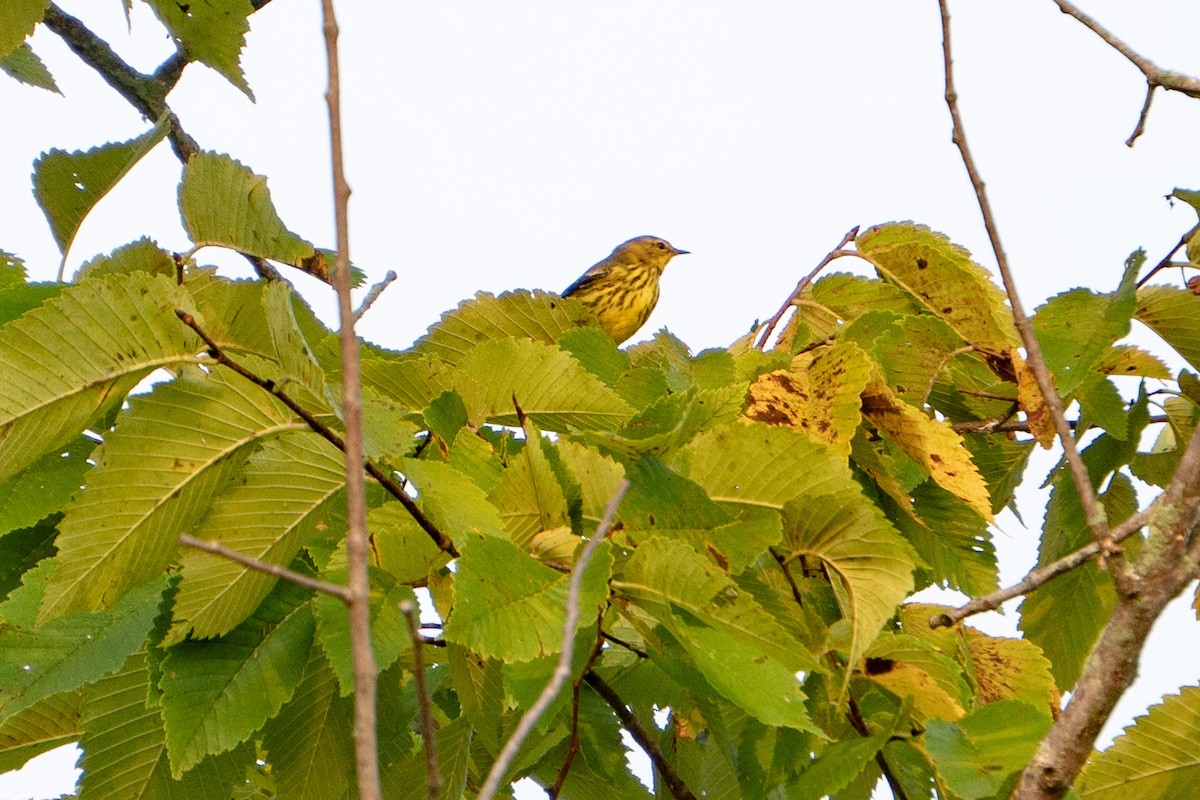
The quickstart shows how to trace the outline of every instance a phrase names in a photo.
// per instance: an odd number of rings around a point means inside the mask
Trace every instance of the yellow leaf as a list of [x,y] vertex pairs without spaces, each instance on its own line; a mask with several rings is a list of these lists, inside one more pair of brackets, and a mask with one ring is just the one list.
[[868,381],[871,365],[867,356],[858,346],[851,343],[841,343],[813,354],[802,354],[794,359],[789,369],[776,371],[762,375],[750,387],[750,401],[742,418],[774,425],[782,425],[798,430],[848,456],[854,434],[861,420],[861,394]]
[[1039,444],[1046,449],[1052,448],[1056,433],[1053,422],[1041,391],[1032,372],[1015,348],[1010,351],[1014,370],[1017,376],[1018,396],[1018,405],[1025,412],[1031,433]]
[[987,520],[992,520],[990,497],[985,481],[974,464],[960,436],[945,422],[932,419],[920,410],[901,400],[879,378],[873,378],[863,394],[862,410],[865,417],[896,443],[912,458],[922,465],[938,485],[960,499]]

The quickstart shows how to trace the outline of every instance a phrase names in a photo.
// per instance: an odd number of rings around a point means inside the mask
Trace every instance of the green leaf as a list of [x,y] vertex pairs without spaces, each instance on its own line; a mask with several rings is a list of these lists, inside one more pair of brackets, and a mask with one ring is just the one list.
[[110,254],[96,257],[81,266],[76,276],[76,281],[111,274],[126,275],[136,273],[145,273],[162,275],[175,280],[177,269],[173,256],[148,238],[143,238],[117,248]]
[[0,486],[0,536],[16,529],[30,527],[62,507],[83,482],[85,474],[90,467],[89,459],[96,447],[95,441],[83,435],[64,446],[62,450],[49,453],[31,465],[21,473]]
[[473,299],[465,301],[455,310],[445,313],[413,347],[411,351],[417,355],[438,359],[449,364],[457,364],[463,356],[485,341],[508,337],[525,338],[551,345],[568,330],[594,324],[594,317],[581,303],[544,292],[513,291],[497,297],[485,292],[478,292]]
[[34,162],[33,180],[35,197],[46,215],[56,242],[65,259],[74,238],[87,214],[129,171],[165,137],[170,126],[165,114],[152,129],[141,136],[126,142],[105,144],[87,151],[67,152],[53,148]]
[[818,800],[826,796],[834,797],[861,773],[866,766],[873,763],[874,756],[886,744],[889,732],[885,731],[869,738],[856,738],[831,744],[820,753],[798,779],[787,787],[787,800]]
[[35,27],[42,19],[49,5],[49,0],[6,0],[0,12],[0,57],[6,56],[20,46],[29,35],[33,33]]
[[1033,327],[1058,390],[1063,397],[1069,397],[1088,380],[1100,358],[1120,339],[1128,334],[1136,303],[1135,297],[1137,273],[1145,259],[1143,254],[1128,261],[1117,292],[1102,295],[1081,288],[1055,296],[1038,308],[1032,319]]
[[844,592],[839,594],[843,615],[851,624],[849,663],[855,666],[895,608],[913,588],[913,558],[911,549],[874,505],[865,500],[857,486],[823,494],[806,494],[788,503],[784,511],[784,550],[789,561],[800,554],[819,557],[838,579]]
[[161,572],[176,554],[178,534],[195,524],[227,481],[240,470],[247,449],[277,435],[303,427],[277,399],[239,376],[215,366],[207,375],[193,372],[172,382],[158,385],[150,395],[132,399],[130,411],[123,415],[105,444],[101,462],[88,473],[88,483],[67,508],[58,539],[57,571],[51,581],[41,618],[45,620],[78,608],[105,609],[130,588]]
[[0,58],[0,70],[18,82],[57,93],[62,94],[53,77],[42,61],[27,43],[22,43],[15,50]]
[[1026,704],[1013,700],[1004,700],[989,704],[969,714],[957,723],[948,723],[937,719],[928,721],[925,734],[925,745],[942,779],[951,791],[964,800],[981,800],[998,796],[1002,790],[1009,788],[1031,757],[1051,724],[1050,717],[1032,712]]
[[929,315],[913,315],[899,316],[888,312],[872,311],[859,317],[839,333],[839,339],[857,343],[867,351],[875,365],[882,371],[886,382],[900,398],[917,407],[922,407],[937,377],[963,342],[946,321]]
[[9,717],[0,724],[0,772],[7,772],[20,768],[31,758],[61,746],[77,742],[80,737],[80,725],[79,714],[81,697],[79,692],[65,692],[48,697]]
[[[444,724],[438,729],[436,738],[439,770],[442,780],[442,798],[462,798],[466,789],[472,751],[473,729],[469,719],[463,716]],[[423,749],[419,749],[381,776],[385,797],[401,800],[428,800],[427,778],[427,759]]]
[[634,409],[566,352],[535,340],[506,338],[486,341],[462,357],[455,380],[455,387],[463,398],[474,423],[489,422],[504,425],[518,424],[514,402],[540,426],[552,431],[612,429],[630,417]]
[[380,567],[394,578],[398,583],[416,585],[426,580],[431,570],[439,568],[449,562],[450,556],[438,548],[405,508],[398,502],[387,502],[368,511],[368,525]]
[[213,245],[228,247],[242,253],[281,262],[310,271],[316,252],[311,244],[287,229],[278,215],[271,200],[265,177],[256,174],[229,156],[201,151],[188,160],[179,189],[179,203],[184,226],[196,246]]
[[684,613],[664,624],[681,644],[709,684],[720,694],[766,725],[782,726],[815,733],[820,731],[809,717],[800,678],[796,672],[760,650],[736,633],[712,627]]
[[743,644],[738,652],[757,652],[784,665],[791,673],[820,671],[819,663],[749,594],[744,592],[722,571],[684,543],[656,537],[640,545],[612,582],[614,590],[647,612],[672,633],[679,614],[683,612],[711,627],[736,637]]
[[412,485],[416,486],[418,504],[436,525],[461,548],[480,538],[504,536],[505,526],[496,507],[489,502],[484,491],[466,475],[448,464],[409,458],[405,460],[403,468]]
[[171,0],[146,0],[181,47],[188,60],[200,61],[219,73],[253,100],[254,96],[245,79],[240,63],[240,54],[245,42],[245,34],[249,31],[248,16],[255,11],[250,0],[193,0],[185,5]]
[[987,522],[947,492],[928,481],[913,491],[914,513],[889,515],[925,565],[918,570],[918,586],[934,584],[959,590],[974,598],[998,589],[999,576],[994,543]]
[[1144,286],[1137,291],[1137,306],[1135,317],[1161,337],[1195,369],[1200,369],[1200,298],[1186,289],[1163,285]]
[[311,609],[305,601],[307,591],[284,582],[248,620],[227,635],[212,641],[189,640],[171,648],[163,663],[162,710],[166,731],[166,744],[173,777],[178,778],[206,757],[224,752],[247,740],[291,698],[301,679],[312,646],[315,626]]
[[6,718],[48,697],[78,688],[116,669],[142,645],[158,611],[158,600],[165,587],[165,578],[159,578],[129,592],[109,610],[97,613],[76,612],[28,630],[9,625],[0,631],[0,718]]
[[7,377],[0,385],[0,481],[6,480],[46,453],[69,442],[93,422],[107,415],[123,401],[125,394],[154,369],[191,360],[202,344],[174,315],[173,309],[190,306],[183,289],[162,277],[131,275],[88,281],[71,288],[0,329],[0,373]]
[[[411,642],[404,617],[399,610],[401,602],[418,602],[412,589],[389,580],[386,575],[373,575],[369,598],[370,612],[370,635],[376,667],[380,672],[393,665],[403,651],[411,649]],[[354,677],[348,616],[345,603],[339,598],[321,592],[314,599],[317,622],[318,640],[339,682],[342,696],[349,696],[354,691]],[[345,565],[344,548],[336,553],[330,569],[322,572],[321,579],[340,585],[348,584],[348,573]]]
[[351,735],[352,709],[349,701],[339,695],[337,680],[320,650],[314,650],[305,670],[303,679],[291,699],[265,727],[263,740],[277,785],[277,796],[310,800],[344,800],[353,785],[354,767],[353,741]]
[[553,446],[530,421],[525,420],[526,444],[516,456],[512,458],[487,497],[498,510],[512,541],[521,548],[527,548],[535,535],[541,532],[570,525],[564,492],[547,458],[547,450]]
[[[215,498],[212,505],[193,536],[218,543],[249,557],[278,566],[288,566],[303,543],[324,525],[337,526],[336,516],[344,505],[345,465],[341,453],[316,434],[304,429],[268,441],[247,460],[236,484]],[[166,639],[169,644],[180,640],[190,631],[195,638],[207,638],[229,632],[251,614],[279,579],[202,550],[184,549],[181,560],[183,579],[173,607],[174,624]]]
[[[543,566],[506,539],[487,537],[470,543],[457,563],[454,609],[446,623],[445,638],[484,656],[511,661],[527,661],[561,651],[568,576]],[[610,550],[605,544],[589,564],[583,578],[579,609],[594,609],[607,599],[607,580],[613,563]],[[579,626],[594,625],[593,616],[589,611],[580,614]]]
[[1019,341],[1004,294],[992,281],[987,271],[972,261],[966,250],[950,242],[948,238],[923,226],[907,223],[894,223],[871,227],[856,238],[857,250],[874,264],[882,276],[897,286],[916,303],[948,323],[963,340],[973,345],[1002,352],[1018,345]]
[[558,453],[581,487],[581,510],[585,533],[590,534],[599,524],[608,505],[625,476],[625,469],[620,464],[591,447],[565,439],[560,438],[557,444]]
[[140,651],[130,657],[119,671],[100,680],[85,690],[81,716],[83,760],[83,775],[80,785],[80,796],[102,800],[127,800],[133,798],[185,797],[189,800],[228,800],[234,788],[245,780],[245,771],[254,759],[254,750],[247,745],[202,762],[177,781],[172,778],[168,762],[160,709],[147,700],[147,684],[150,677],[145,651]]
[[1150,707],[1146,715],[1138,717],[1104,753],[1094,754],[1076,786],[1082,800],[1123,800],[1130,797],[1161,798],[1182,798],[1191,796],[1200,777],[1200,757],[1195,744],[1200,740],[1200,687],[1183,687],[1179,694],[1165,697],[1161,703]]

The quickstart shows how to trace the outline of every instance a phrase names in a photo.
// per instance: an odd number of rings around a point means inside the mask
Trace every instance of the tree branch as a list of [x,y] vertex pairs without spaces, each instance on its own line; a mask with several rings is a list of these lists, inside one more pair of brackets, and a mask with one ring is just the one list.
[[581,745],[578,728],[580,692],[584,675],[591,670],[596,660],[604,649],[604,636],[602,626],[604,611],[602,607],[597,616],[597,634],[592,648],[579,676],[572,683],[571,733],[567,751],[554,782],[547,792],[548,800],[557,800]]
[[442,788],[442,782],[437,751],[436,733],[431,700],[426,680],[422,646],[426,640],[420,635],[417,607],[411,601],[407,600],[400,603],[399,609],[404,616],[413,648],[413,671],[419,709],[420,729],[426,756],[426,780],[429,800],[439,800]]
[[322,7],[328,71],[327,101],[331,140],[332,176],[337,247],[332,282],[336,294],[340,321],[339,338],[342,373],[342,409],[346,433],[344,453],[346,462],[348,587],[351,597],[348,607],[349,627],[354,683],[354,714],[353,735],[355,746],[357,783],[360,800],[381,800],[377,747],[376,714],[377,669],[371,641],[368,561],[370,548],[367,531],[362,423],[361,375],[353,305],[349,255],[348,208],[350,189],[345,176],[341,124],[338,31],[332,0],[322,0]]
[[1200,436],[1192,435],[1170,484],[1150,509],[1151,535],[1159,546],[1146,548],[1146,556],[1135,566],[1128,591],[1118,591],[1117,604],[1098,641],[1086,660],[1067,706],[1051,728],[1022,775],[1013,800],[1056,800],[1067,793],[1092,751],[1098,734],[1119,700],[1135,678],[1140,655],[1152,626],[1168,603],[1181,593],[1200,572],[1200,538],[1195,534],[1200,515]]
[[629,486],[628,480],[622,480],[607,506],[595,533],[580,552],[569,577],[561,652],[552,676],[535,701],[522,716],[516,728],[500,752],[477,796],[479,800],[492,800],[506,772],[535,724],[554,701],[571,672],[574,638],[580,615],[579,600],[581,592],[583,574],[593,555],[610,530],[617,509]]
[[648,755],[655,769],[661,776],[675,800],[696,800],[696,796],[691,792],[665,756],[651,735],[612,687],[593,671],[588,671],[584,677],[585,682],[595,690],[615,712],[623,727]]
[[843,250],[858,235],[859,227],[855,226],[846,233],[838,245],[828,253],[812,271],[799,281],[797,285],[789,297],[775,314],[768,320],[756,345],[756,349],[763,350],[775,328],[787,311],[804,290],[828,264],[837,258],[846,254]]
[[1158,87],[1179,92],[1194,98],[1200,98],[1200,79],[1158,67],[1155,63],[1139,54],[1092,18],[1084,13],[1068,0],[1052,0],[1063,13],[1075,18],[1137,67],[1147,79],[1147,93],[1137,125],[1132,135],[1127,139],[1126,144],[1131,147],[1144,130],[1145,125],[1154,91]]
[[166,60],[154,75],[147,76],[134,69],[118,56],[107,43],[98,37],[79,20],[63,11],[52,2],[44,13],[43,24],[63,40],[63,42],[147,119],[154,120],[167,113],[170,125],[169,137],[177,157],[184,163],[201,148],[183,129],[179,121],[166,103],[166,97],[179,79],[186,61],[178,52]]
[[[204,341],[211,355],[215,360],[276,397],[305,422],[315,432],[344,453],[346,452],[346,443],[341,436],[306,409],[273,381],[259,376],[228,356],[219,345],[199,325],[191,314],[181,309],[175,309],[175,315]],[[397,481],[377,466],[363,459],[363,467],[368,474],[382,485],[406,510],[439,548],[454,557],[458,557],[459,553],[453,542],[438,529]]]
[[[1118,556],[1109,536],[1106,518],[1065,417],[1063,402],[1054,385],[1030,321],[1023,309],[982,179],[970,151],[958,107],[953,75],[949,14],[947,0],[939,0],[942,24],[945,83],[945,98],[952,120],[952,140],[959,150],[977,199],[985,227],[997,262],[997,266],[1009,300],[1015,325],[1025,347],[1028,365],[1042,394],[1064,450],[1064,457],[1079,495],[1089,528],[1108,556]],[[1122,579],[1123,566],[1118,562],[1113,565],[1113,579],[1119,583]]]
[[272,575],[291,582],[300,586],[337,597],[345,602],[349,601],[349,594],[346,587],[312,578],[284,567],[259,560],[226,547],[215,540],[207,541],[185,534],[179,534],[178,541],[181,545],[204,551],[243,565],[250,569]]

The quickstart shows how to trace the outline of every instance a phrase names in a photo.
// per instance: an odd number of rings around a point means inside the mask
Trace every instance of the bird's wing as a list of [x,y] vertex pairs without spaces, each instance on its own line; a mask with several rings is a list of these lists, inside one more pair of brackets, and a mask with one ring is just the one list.
[[561,296],[568,297],[593,285],[604,278],[608,272],[608,268],[590,269],[561,293]]

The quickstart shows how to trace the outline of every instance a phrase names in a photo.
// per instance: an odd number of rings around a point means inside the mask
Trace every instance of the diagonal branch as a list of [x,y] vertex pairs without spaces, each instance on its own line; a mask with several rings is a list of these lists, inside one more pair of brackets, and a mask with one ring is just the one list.
[[556,698],[571,672],[575,631],[578,626],[580,614],[579,602],[584,572],[593,555],[607,536],[618,508],[629,486],[628,480],[622,480],[607,506],[595,533],[580,552],[570,574],[565,611],[561,652],[552,676],[535,701],[525,712],[491,768],[477,796],[478,800],[492,800],[499,788],[500,783],[534,726]]
[[[1107,556],[1116,556],[1117,552],[1109,534],[1106,518],[1077,447],[1071,428],[1065,417],[1064,404],[1054,385],[1030,320],[1024,312],[1001,240],[984,183],[975,163],[966,139],[965,129],[959,112],[953,74],[950,32],[950,17],[946,0],[939,0],[942,26],[945,81],[945,98],[952,120],[952,140],[959,150],[977,199],[985,227],[997,262],[997,266],[1009,300],[1014,322],[1026,350],[1028,365],[1042,394],[1064,450],[1064,456],[1079,496],[1090,529]],[[1123,565],[1114,563],[1113,577],[1119,584],[1122,580]]]
[[184,162],[201,148],[183,129],[178,119],[166,104],[166,97],[179,79],[187,61],[178,53],[168,58],[154,75],[148,76],[137,71],[117,55],[107,43],[98,37],[79,20],[50,3],[42,22],[54,33],[107,83],[148,119],[155,120],[167,112],[170,125],[170,141],[179,159]]
[[595,672],[590,671],[584,675],[584,681],[595,690],[615,712],[623,727],[648,755],[655,769],[661,776],[672,796],[676,800],[698,800],[686,785],[670,763],[653,737],[640,720],[626,705],[616,691]]
[[412,601],[404,600],[399,607],[404,616],[413,647],[413,672],[419,712],[420,729],[426,756],[426,786],[429,800],[438,800],[441,794],[442,784],[436,741],[436,725],[433,713],[431,696],[426,682],[424,659],[422,648],[426,641],[420,634],[419,627],[418,609]]
[[759,350],[763,350],[773,331],[787,311],[800,296],[804,290],[829,263],[843,255],[847,255],[844,249],[858,235],[859,227],[855,226],[846,233],[838,245],[826,255],[814,269],[800,280],[795,288],[781,307],[766,323],[755,347]]
[[[228,356],[220,346],[199,325],[190,313],[176,308],[175,314],[204,341],[212,358],[276,397],[305,422],[315,432],[345,454],[346,442],[341,436],[304,407],[273,381],[259,376]],[[376,465],[363,459],[364,470],[385,488],[406,510],[439,548],[452,556],[457,557],[459,553],[453,542],[437,528],[398,482]]]
[[1137,67],[1147,79],[1147,94],[1135,130],[1125,142],[1131,147],[1144,130],[1154,92],[1159,87],[1184,94],[1194,98],[1200,98],[1200,79],[1159,67],[1154,62],[1138,53],[1096,21],[1067,0],[1052,0],[1062,12],[1076,19]]

